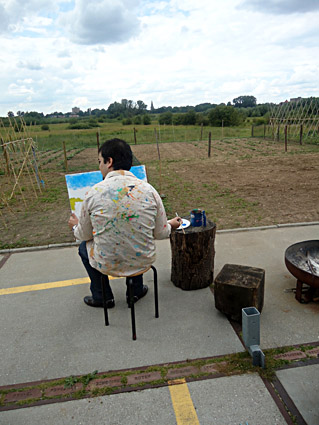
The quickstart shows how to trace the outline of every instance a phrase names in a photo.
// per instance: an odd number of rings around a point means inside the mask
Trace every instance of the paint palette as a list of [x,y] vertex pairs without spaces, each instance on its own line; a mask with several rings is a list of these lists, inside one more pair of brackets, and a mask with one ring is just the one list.
[[175,230],[181,230],[186,228],[190,226],[190,221],[186,219],[182,219],[182,224]]

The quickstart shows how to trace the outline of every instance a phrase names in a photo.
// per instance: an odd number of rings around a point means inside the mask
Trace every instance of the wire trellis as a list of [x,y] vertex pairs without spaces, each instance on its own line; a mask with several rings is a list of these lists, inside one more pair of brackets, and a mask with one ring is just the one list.
[[15,199],[20,201],[19,204],[27,207],[30,197],[30,192],[32,197],[37,198],[44,188],[44,182],[41,176],[36,157],[36,145],[22,117],[19,117],[19,121],[15,118],[8,118],[9,126],[5,126],[4,122],[0,118],[0,137],[2,154],[0,162],[1,170],[0,175],[1,179],[0,200],[0,207],[7,206],[11,212],[10,201]]
[[290,139],[299,139],[301,145],[302,140],[310,140],[319,137],[319,98],[310,97],[306,99],[300,97],[283,102],[278,105],[271,106],[270,111],[270,124],[272,128],[273,138],[279,140],[280,134],[284,134],[285,128],[287,129]]

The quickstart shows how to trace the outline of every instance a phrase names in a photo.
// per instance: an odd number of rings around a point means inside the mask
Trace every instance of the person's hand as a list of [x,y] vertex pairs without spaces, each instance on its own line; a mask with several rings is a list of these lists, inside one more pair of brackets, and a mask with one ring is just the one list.
[[78,225],[79,220],[78,220],[77,216],[73,213],[72,213],[69,219],[68,223],[69,229],[70,227],[71,231],[74,225]]
[[167,222],[171,225],[172,229],[177,229],[182,223],[182,219],[179,217],[175,217]]

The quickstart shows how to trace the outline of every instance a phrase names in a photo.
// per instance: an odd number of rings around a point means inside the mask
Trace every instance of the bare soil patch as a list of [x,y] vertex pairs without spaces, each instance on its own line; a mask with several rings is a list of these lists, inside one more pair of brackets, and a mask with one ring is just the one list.
[[[311,145],[303,146],[290,144],[285,154],[283,145],[268,140],[248,139],[226,139],[218,141],[213,141],[211,158],[207,157],[207,142],[179,143],[166,143],[160,145],[161,167],[159,163],[156,144],[131,146],[134,154],[141,164],[146,164],[149,182],[161,193],[165,195],[163,201],[169,217],[174,216],[176,211],[180,215],[187,215],[192,208],[204,208],[210,219],[216,222],[218,229],[257,226],[284,223],[317,221],[319,216],[319,190],[318,186],[319,166],[319,147]],[[53,160],[42,166],[42,175],[47,187],[37,200],[30,191],[27,209],[20,204],[18,199],[8,207],[2,204],[0,220],[1,248],[22,246],[45,245],[52,243],[74,242],[74,238],[67,225],[70,210],[61,156],[58,161]],[[97,169],[97,150],[92,148],[77,152],[68,162],[69,172],[93,171]]]

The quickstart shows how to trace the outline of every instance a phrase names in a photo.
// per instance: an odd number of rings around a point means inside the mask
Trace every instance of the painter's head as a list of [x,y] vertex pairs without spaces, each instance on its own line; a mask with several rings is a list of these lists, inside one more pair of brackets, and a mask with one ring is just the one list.
[[[99,149],[100,170],[104,175],[103,166],[109,164],[109,169],[110,167],[114,170],[130,170],[132,163],[133,157],[131,149],[129,145],[123,140],[117,138],[113,138],[104,142]],[[112,159],[112,161],[109,160]]]

